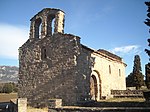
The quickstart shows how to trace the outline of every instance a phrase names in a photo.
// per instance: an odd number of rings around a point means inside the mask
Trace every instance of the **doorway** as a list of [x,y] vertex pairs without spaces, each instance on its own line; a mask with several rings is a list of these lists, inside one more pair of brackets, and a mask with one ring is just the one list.
[[99,76],[97,72],[93,71],[90,79],[90,90],[91,100],[95,100],[96,101],[100,100],[101,93],[101,89],[99,88],[101,88]]
[[95,76],[93,74],[90,79],[90,90],[91,98],[92,100],[96,100],[98,95],[97,81]]

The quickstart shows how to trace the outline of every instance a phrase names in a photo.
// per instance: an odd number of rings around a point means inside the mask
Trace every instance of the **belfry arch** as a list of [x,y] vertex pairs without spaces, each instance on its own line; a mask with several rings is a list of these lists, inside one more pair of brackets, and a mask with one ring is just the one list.
[[47,16],[47,31],[48,29],[47,34],[48,35],[52,35],[55,31],[55,15],[51,15],[51,14]]
[[[45,8],[47,9],[44,9],[37,14],[32,18],[31,18],[30,22],[31,20],[30,31],[30,39],[39,38],[39,37],[43,38],[47,36],[52,36],[54,32],[55,33],[64,33],[64,17],[65,15],[63,11],[59,9]],[[54,23],[52,26],[52,22],[54,19]],[[53,33],[52,31],[53,28]]]
[[99,101],[101,97],[101,85],[100,76],[98,72],[96,71],[92,71],[90,79],[90,91],[91,99],[94,100]]
[[35,33],[34,31],[35,38],[40,38],[42,33],[42,20],[43,19],[39,18],[35,20],[35,26],[34,24]]

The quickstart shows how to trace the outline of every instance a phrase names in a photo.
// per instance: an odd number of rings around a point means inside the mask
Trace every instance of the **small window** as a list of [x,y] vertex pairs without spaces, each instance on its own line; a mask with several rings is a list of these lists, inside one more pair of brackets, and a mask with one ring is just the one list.
[[121,70],[119,68],[119,76],[121,76]]
[[111,74],[111,66],[109,64],[109,74]]
[[44,46],[41,50],[41,59],[43,60],[47,58],[47,52],[45,47]]

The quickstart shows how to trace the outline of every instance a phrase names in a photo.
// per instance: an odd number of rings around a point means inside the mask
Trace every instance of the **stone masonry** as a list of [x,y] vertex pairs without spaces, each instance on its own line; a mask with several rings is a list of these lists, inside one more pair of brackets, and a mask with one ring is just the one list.
[[[70,34],[64,34],[64,11],[57,9],[46,8],[41,11],[37,14],[31,19],[30,34],[29,38],[19,49],[19,98],[28,98],[28,104],[34,107],[42,107],[47,106],[49,99],[62,99],[62,105],[76,105],[81,102],[92,100],[98,100],[107,98],[111,97],[111,90],[126,90],[125,77],[125,69],[126,65],[119,56],[117,56],[105,50],[94,50],[85,46],[80,43],[80,37]],[[54,20],[54,29],[52,24]]]

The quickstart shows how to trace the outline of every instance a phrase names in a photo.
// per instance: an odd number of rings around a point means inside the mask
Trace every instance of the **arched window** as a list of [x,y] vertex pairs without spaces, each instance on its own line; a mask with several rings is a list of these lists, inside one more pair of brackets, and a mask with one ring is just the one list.
[[46,47],[42,47],[41,52],[41,59],[43,60],[47,58],[47,52]]
[[47,22],[49,23],[47,23],[48,27],[47,25],[48,35],[52,35],[55,31],[54,32],[55,28],[55,15],[49,15],[48,18]]
[[55,17],[52,21],[52,35],[55,31]]
[[111,74],[111,66],[109,64],[109,74]]
[[42,22],[41,18],[38,18],[35,22],[35,27],[34,25],[35,29],[35,38],[40,38],[41,36],[42,26]]

